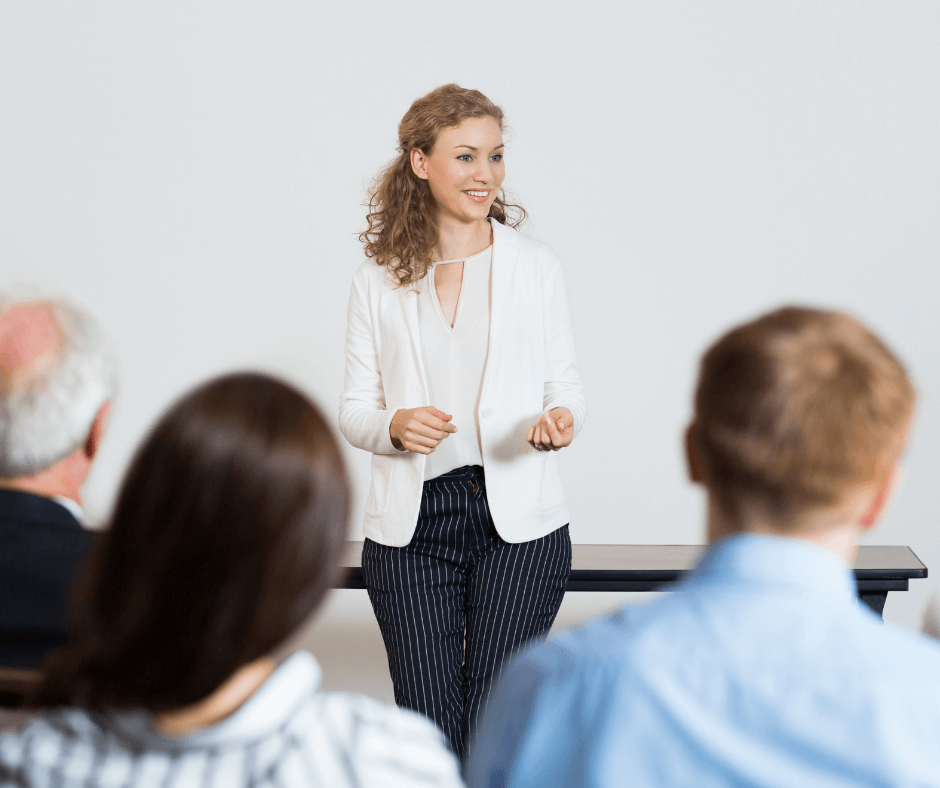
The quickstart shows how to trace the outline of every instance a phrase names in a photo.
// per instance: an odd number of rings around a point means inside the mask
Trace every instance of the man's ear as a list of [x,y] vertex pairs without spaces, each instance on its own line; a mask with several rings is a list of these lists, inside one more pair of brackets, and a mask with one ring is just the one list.
[[685,432],[685,447],[687,464],[690,480],[695,483],[705,484],[707,475],[706,476],[705,466],[695,440],[695,436],[696,423],[692,422],[687,428]]
[[880,488],[874,497],[867,511],[859,520],[859,525],[865,529],[871,528],[877,521],[883,513],[899,484],[902,475],[899,465],[895,464],[890,470]]
[[418,178],[427,180],[429,177],[427,173],[427,160],[424,154],[421,150],[415,148],[411,150],[410,157],[411,166],[414,173]]
[[88,435],[84,448],[84,452],[89,461],[93,459],[97,453],[102,436],[105,428],[111,405],[110,399],[102,405],[95,417]]

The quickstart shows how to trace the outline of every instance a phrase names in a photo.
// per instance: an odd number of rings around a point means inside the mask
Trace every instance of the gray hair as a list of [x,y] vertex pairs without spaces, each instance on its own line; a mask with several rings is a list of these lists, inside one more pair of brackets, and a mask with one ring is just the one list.
[[91,314],[68,300],[59,298],[18,298],[0,292],[0,317],[23,303],[39,303],[51,309],[62,334],[62,341],[50,365],[37,374],[28,374],[8,391],[0,391],[0,479],[34,475],[70,454],[87,440],[95,418],[102,405],[113,398],[117,390],[118,370],[116,355],[101,327]]

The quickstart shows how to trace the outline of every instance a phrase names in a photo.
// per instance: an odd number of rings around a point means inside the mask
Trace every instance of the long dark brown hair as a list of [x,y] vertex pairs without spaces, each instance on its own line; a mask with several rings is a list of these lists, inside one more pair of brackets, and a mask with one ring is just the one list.
[[[365,247],[365,253],[379,265],[387,267],[401,285],[407,285],[424,278],[432,262],[430,252],[438,241],[437,209],[429,185],[414,174],[410,161],[411,151],[417,149],[429,156],[442,129],[453,127],[470,118],[491,117],[504,129],[503,110],[479,91],[466,89],[452,83],[440,87],[415,101],[403,117],[398,128],[399,154],[376,179],[369,193],[367,228],[359,237]],[[489,210],[489,217],[500,223],[516,227],[524,221],[526,214],[521,206],[508,202],[501,189]]]
[[316,407],[295,388],[263,375],[246,373],[216,378],[184,396],[161,418],[137,452],[121,486],[110,527],[97,544],[75,608],[75,635],[47,664],[33,705],[80,705],[93,708],[145,708],[157,713],[182,708],[207,697],[242,666],[274,651],[311,617],[339,572],[348,512],[348,486],[342,459],[332,432]]

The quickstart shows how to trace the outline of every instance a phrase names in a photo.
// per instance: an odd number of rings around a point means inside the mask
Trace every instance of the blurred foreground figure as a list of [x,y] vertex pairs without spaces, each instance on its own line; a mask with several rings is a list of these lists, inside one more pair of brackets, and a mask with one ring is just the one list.
[[348,511],[348,484],[337,444],[318,410],[299,391],[262,375],[242,374],[215,379],[182,398],[161,419],[139,449],[123,481],[109,530],[98,540],[78,598],[75,634],[48,662],[34,702],[40,713],[21,733],[0,736],[0,786],[109,788],[278,786],[282,788],[460,785],[456,763],[439,731],[422,716],[359,697],[320,693],[320,671],[313,657],[295,647],[340,571]]
[[66,301],[17,301],[0,293],[0,666],[34,668],[68,636],[65,613],[68,591],[91,546],[94,534],[82,528],[81,489],[98,449],[110,404],[117,385],[117,366],[110,347],[94,317]]
[[695,570],[671,593],[651,603],[630,608],[519,655],[507,669],[476,736],[466,767],[469,786],[607,786],[704,788],[714,786],[940,786],[940,645],[883,622],[859,601],[851,568],[859,536],[873,525],[887,502],[910,420],[915,394],[903,367],[872,333],[847,315],[787,307],[731,331],[708,351],[702,362],[687,446],[691,478],[706,487],[708,550]]
[[940,591],[933,593],[925,609],[922,628],[924,633],[936,639],[940,640]]

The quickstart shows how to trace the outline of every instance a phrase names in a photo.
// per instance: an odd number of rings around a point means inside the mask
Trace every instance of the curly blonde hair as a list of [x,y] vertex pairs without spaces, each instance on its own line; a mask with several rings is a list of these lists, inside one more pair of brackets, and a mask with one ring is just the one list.
[[[398,126],[399,154],[375,180],[369,192],[367,229],[358,236],[365,246],[365,254],[381,266],[386,266],[401,286],[412,284],[426,275],[432,262],[430,252],[438,240],[437,209],[428,183],[414,175],[409,157],[414,148],[429,156],[439,134],[443,129],[453,127],[470,118],[493,117],[502,131],[504,127],[502,109],[477,90],[466,89],[452,83],[437,88],[413,103]],[[514,228],[523,222],[527,214],[521,206],[508,202],[501,189],[489,210],[489,217]]]

